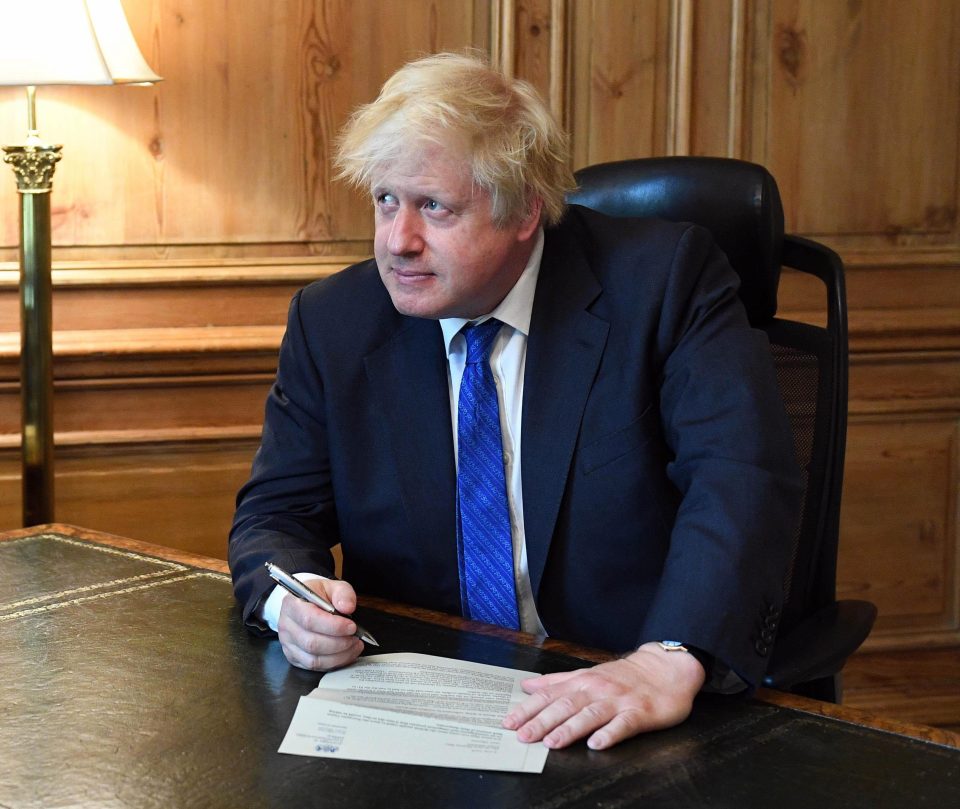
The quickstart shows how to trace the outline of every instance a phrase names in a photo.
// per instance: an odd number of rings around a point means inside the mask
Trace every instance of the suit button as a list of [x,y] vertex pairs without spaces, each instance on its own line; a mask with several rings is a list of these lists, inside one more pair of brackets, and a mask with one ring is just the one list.
[[777,617],[770,615],[764,619],[764,623],[765,627],[771,630],[776,630],[778,623]]
[[755,649],[758,654],[762,656],[766,656],[770,650],[768,645],[764,643],[762,639],[758,639],[755,643]]
[[762,641],[766,644],[772,644],[775,638],[775,634],[765,628],[760,635]]

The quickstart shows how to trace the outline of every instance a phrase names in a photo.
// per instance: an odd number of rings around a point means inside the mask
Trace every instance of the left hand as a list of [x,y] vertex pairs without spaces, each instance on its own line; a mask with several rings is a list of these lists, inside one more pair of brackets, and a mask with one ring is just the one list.
[[597,750],[608,748],[641,732],[671,727],[685,720],[691,711],[694,698],[704,683],[705,673],[699,662],[689,653],[664,651],[657,643],[646,643],[635,652],[619,660],[603,663],[592,668],[541,676],[524,681],[521,685],[530,696],[508,714],[502,723],[505,728],[517,731],[517,738],[524,742],[542,741],[549,748],[562,748],[588,735],[587,746]]

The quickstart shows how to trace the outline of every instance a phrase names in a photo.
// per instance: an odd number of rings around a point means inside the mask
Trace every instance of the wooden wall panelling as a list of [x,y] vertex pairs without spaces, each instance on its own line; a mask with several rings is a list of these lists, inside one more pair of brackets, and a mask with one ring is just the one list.
[[[841,251],[845,266],[847,291],[851,307],[856,312],[901,309],[960,309],[960,251],[955,247],[951,249],[907,248],[890,249],[885,251],[848,249]],[[798,310],[822,309],[823,287],[818,281],[803,285],[801,278],[786,272],[781,278],[780,293],[783,305]]]
[[[500,38],[497,59],[505,73],[529,81],[547,101],[553,100],[551,91],[559,82],[562,87],[562,52],[559,54],[561,61],[557,61],[556,47],[563,44],[556,39],[563,36],[564,14],[557,0],[510,0],[502,3],[502,22],[499,30]],[[562,109],[554,104],[553,109],[554,113],[562,113]],[[561,73],[557,72],[558,65]]]
[[960,6],[952,0],[925,0],[915,3],[881,0],[829,4],[812,0],[771,0],[754,4],[749,131],[746,138],[747,157],[767,165],[778,180],[784,198],[789,229],[829,241],[840,248],[850,247],[957,243],[958,137],[960,114]]
[[[66,519],[61,512],[61,453],[72,461],[75,476],[82,473],[103,487],[99,523],[87,522],[111,531],[108,490],[120,479],[115,475],[95,475],[96,466],[109,456],[97,448],[124,446],[128,457],[154,456],[169,444],[168,463],[195,442],[204,448],[205,464],[197,471],[184,459],[183,480],[202,474],[207,482],[197,481],[197,491],[209,491],[210,481],[226,478],[209,476],[210,458],[216,457],[218,442],[242,440],[253,446],[259,433],[264,399],[275,370],[277,352],[288,302],[295,289],[354,260],[345,257],[312,261],[246,262],[217,266],[182,262],[171,267],[118,266],[99,268],[77,265],[57,272],[62,276],[56,297],[55,321],[60,327],[55,334],[55,421],[57,444],[58,519]],[[0,453],[15,455],[19,440],[18,333],[0,333]],[[8,276],[0,279],[0,327],[16,327],[15,284]],[[198,517],[202,522],[181,536],[221,535],[224,516],[214,508]],[[158,486],[158,496],[166,491],[168,478],[145,470],[140,489]],[[13,503],[0,510],[0,519],[18,520],[19,490]],[[236,488],[232,481],[217,502],[230,503]],[[125,513],[130,509],[118,501],[115,507]]]
[[[300,259],[247,260],[227,259],[196,261],[170,260],[148,264],[133,262],[60,262],[54,268],[53,315],[55,338],[68,331],[180,328],[283,325],[292,293],[306,283],[334,272],[364,257],[360,255]],[[13,333],[19,330],[18,271],[11,265],[0,265],[0,333]]]
[[951,349],[917,352],[899,351],[885,351],[855,354],[852,359],[850,373],[850,413],[852,417],[900,417],[903,421],[960,418],[960,345]]
[[508,0],[501,5],[503,18],[500,27],[501,42],[497,55],[498,61],[508,73],[530,82],[541,94],[559,120],[567,125],[568,45],[568,28],[569,0]]
[[[258,438],[164,441],[141,444],[96,444],[57,447],[57,520],[82,526],[95,525],[101,530],[224,559],[227,537],[233,512],[235,494],[247,477]],[[19,458],[8,450],[0,450],[0,526],[7,528],[19,525]]]
[[[482,0],[407,0],[398,4],[373,0],[286,0],[252,5],[188,0],[125,0],[125,10],[148,59],[165,79],[153,88],[42,88],[38,95],[38,118],[44,136],[65,143],[64,158],[55,172],[53,203],[54,245],[116,246],[115,258],[129,245],[167,245],[281,242],[324,242],[371,237],[369,204],[331,177],[330,157],[335,133],[354,105],[372,98],[391,71],[411,57],[430,51],[489,45],[489,3]],[[18,143],[26,132],[22,89],[0,87],[0,141]],[[0,194],[0,245],[16,245],[16,197],[10,180],[7,193]]]
[[[957,530],[958,441],[960,419],[936,417],[905,419],[897,413],[891,416],[855,417],[851,419],[842,514],[843,550],[838,569],[838,590],[843,596],[867,598],[878,605],[879,615],[875,632],[868,643],[870,649],[904,644],[960,644],[957,596],[958,535]],[[899,370],[910,374],[910,365]],[[954,371],[960,369],[960,363],[954,362]]]
[[[565,121],[573,136],[575,167],[611,160],[667,154],[699,154],[741,156],[747,62],[747,0],[716,0],[707,4],[684,0],[634,0],[566,3],[566,68]],[[542,77],[538,86],[544,91],[548,83]],[[523,49],[522,37],[518,34],[518,48]]]
[[853,657],[843,671],[844,705],[897,720],[943,727],[957,732],[960,728],[960,656],[955,648],[912,648],[898,651],[887,650],[870,653],[861,653]]
[[[867,648],[882,648],[960,643],[960,570],[960,525],[957,518],[960,501],[957,440],[960,427],[960,350],[953,325],[952,346],[943,343],[930,349],[892,350],[887,347],[855,353],[851,361],[851,395],[838,582],[841,593],[861,593],[877,603],[881,613]],[[941,339],[952,336],[945,330],[936,336]]]
[[617,2],[572,2],[567,8],[566,121],[573,137],[575,167],[606,161],[658,155],[699,153],[726,154],[739,147],[730,127],[741,118],[740,96],[744,7],[742,0],[701,4],[686,0],[621,0]]
[[688,155],[690,151],[692,108],[692,90],[694,59],[694,0],[672,0],[669,9],[669,35],[667,51],[669,60],[666,126],[666,153],[673,155]]
[[745,91],[758,79],[747,75],[752,63],[749,56],[751,18],[748,0],[716,0],[708,3],[695,3],[692,7],[692,75],[689,148],[690,154],[741,158],[745,155],[744,134],[747,124]]
[[573,143],[574,168],[608,161],[667,153],[671,54],[670,45],[670,17],[672,4],[663,0],[585,0],[570,4],[569,28],[570,78],[568,101],[570,110],[569,121]]

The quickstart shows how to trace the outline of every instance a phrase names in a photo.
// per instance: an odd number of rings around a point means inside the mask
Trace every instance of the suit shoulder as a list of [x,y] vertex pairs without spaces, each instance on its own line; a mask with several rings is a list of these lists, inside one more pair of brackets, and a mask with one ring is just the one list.
[[377,335],[395,328],[399,317],[380,278],[375,261],[371,259],[348,267],[327,277],[314,281],[299,291],[292,301],[289,318],[296,318],[308,339],[327,346],[364,345],[367,340],[377,340]]
[[379,277],[376,264],[372,258],[347,267],[328,276],[312,282],[300,291],[300,305],[306,307],[329,307],[367,305],[374,303],[379,299],[389,299]]
[[684,239],[692,239],[709,244],[713,241],[709,231],[702,227],[688,222],[677,222],[651,217],[620,217],[612,216],[581,206],[571,205],[562,221],[556,228],[557,234],[564,238],[577,240],[595,255],[641,254],[663,256],[672,256]]
[[549,230],[548,235],[555,255],[578,255],[606,289],[616,290],[623,286],[629,289],[640,289],[646,294],[664,287],[677,272],[689,272],[685,268],[702,266],[714,249],[714,241],[708,230],[695,224],[650,218],[613,217],[579,206],[570,206],[566,216],[558,226]]

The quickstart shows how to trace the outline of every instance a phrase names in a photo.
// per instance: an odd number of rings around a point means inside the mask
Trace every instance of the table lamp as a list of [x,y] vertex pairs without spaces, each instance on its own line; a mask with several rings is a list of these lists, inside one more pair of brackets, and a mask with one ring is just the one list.
[[35,93],[38,85],[100,85],[156,82],[160,79],[145,62],[127,22],[120,0],[0,0],[0,86],[26,86],[29,131],[24,144],[3,147],[4,161],[12,166],[20,199],[20,275],[21,345],[20,360],[21,392],[23,525],[28,526],[54,521],[51,232],[50,195],[55,164],[61,159],[61,146],[47,143],[40,138],[36,121]]

